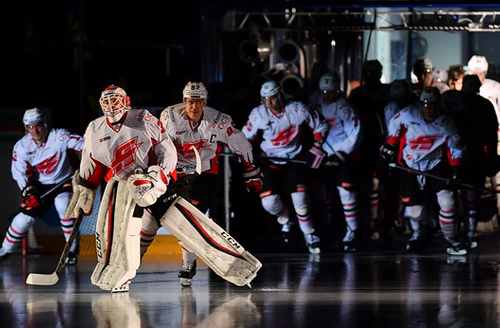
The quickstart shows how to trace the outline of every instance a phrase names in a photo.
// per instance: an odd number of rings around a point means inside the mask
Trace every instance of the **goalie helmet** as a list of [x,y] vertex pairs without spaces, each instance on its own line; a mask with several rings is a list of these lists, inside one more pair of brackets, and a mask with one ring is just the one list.
[[340,79],[338,75],[333,73],[327,73],[323,75],[322,75],[319,81],[319,88],[322,92],[326,93],[327,92],[331,92],[338,91],[340,88]]
[[123,88],[113,85],[111,85],[102,91],[101,96],[99,102],[101,106],[102,110],[104,114],[112,123],[120,121],[123,115],[126,111],[130,110],[130,99],[127,95]]
[[24,114],[23,117],[23,122],[26,129],[27,125],[33,124],[40,123],[46,124],[45,116],[43,112],[39,109],[35,107],[36,108],[27,109]]
[[183,91],[183,98],[202,99],[207,99],[208,97],[208,92],[206,88],[202,82],[188,82],[184,88]]
[[273,81],[268,81],[264,83],[263,83],[261,87],[260,94],[263,98],[274,96],[279,94],[281,90],[281,88],[277,82]]
[[487,72],[488,68],[488,63],[487,59],[483,56],[473,55],[470,59],[467,66],[469,71],[474,71]]

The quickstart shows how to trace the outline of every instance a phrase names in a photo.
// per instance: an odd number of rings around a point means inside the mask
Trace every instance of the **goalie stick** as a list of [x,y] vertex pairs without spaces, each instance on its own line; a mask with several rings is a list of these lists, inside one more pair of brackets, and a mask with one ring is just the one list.
[[81,210],[79,216],[75,220],[73,227],[73,229],[60,257],[59,261],[54,272],[51,274],[44,274],[30,273],[26,280],[26,284],[35,285],[51,286],[56,284],[59,279],[58,275],[66,264],[66,260],[68,256],[71,246],[76,238],[78,234],[80,224],[83,220],[84,215]]
[[[402,170],[404,170],[417,174],[425,176],[439,180],[452,183],[452,180],[448,178],[441,177],[433,174],[403,166],[398,165],[394,163],[389,163],[389,166],[395,168]],[[498,193],[500,191],[493,190],[491,189],[483,188],[468,184],[464,183],[453,183],[457,186],[482,192],[494,193]]]

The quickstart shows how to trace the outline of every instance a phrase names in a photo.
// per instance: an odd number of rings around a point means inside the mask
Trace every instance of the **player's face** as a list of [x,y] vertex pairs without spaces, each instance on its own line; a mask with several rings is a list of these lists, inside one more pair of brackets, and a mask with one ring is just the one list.
[[422,79],[424,87],[428,87],[432,86],[432,71],[428,70],[427,70],[422,73]]
[[427,122],[431,122],[432,121],[438,117],[438,112],[437,103],[433,101],[432,102],[422,101],[421,104],[422,109],[424,118]]
[[272,95],[274,96],[264,97],[262,98],[266,107],[267,108],[273,111],[273,112],[280,113],[282,109],[282,104],[277,95]]
[[34,124],[30,124],[26,126],[27,129],[29,133],[33,139],[37,144],[43,143],[45,140],[47,129],[45,125],[41,123],[36,123]]
[[323,92],[323,103],[326,105],[328,105],[332,103],[337,101],[339,97],[338,96],[338,92]]
[[463,86],[463,76],[460,76],[457,80],[451,83],[450,88],[454,90],[461,91]]
[[199,122],[201,119],[203,113],[203,109],[206,103],[205,99],[204,99],[185,98],[184,101],[186,113],[187,115],[191,120],[195,122]]

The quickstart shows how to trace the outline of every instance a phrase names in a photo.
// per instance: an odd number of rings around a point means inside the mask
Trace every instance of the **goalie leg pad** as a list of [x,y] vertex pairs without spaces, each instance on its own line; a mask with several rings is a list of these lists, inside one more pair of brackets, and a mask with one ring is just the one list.
[[96,245],[98,262],[91,276],[91,283],[99,287],[104,290],[115,290],[121,286],[129,283],[135,276],[140,264],[140,234],[142,219],[133,215],[136,203],[128,190],[125,182],[112,178],[108,183],[102,199],[98,218],[96,226]]
[[206,263],[213,271],[224,279],[238,286],[249,285],[252,280],[256,277],[257,272],[263,265],[252,255],[248,252],[232,237],[228,233],[186,200],[180,197],[178,197],[160,220],[161,225],[179,239],[182,246],[194,253]]

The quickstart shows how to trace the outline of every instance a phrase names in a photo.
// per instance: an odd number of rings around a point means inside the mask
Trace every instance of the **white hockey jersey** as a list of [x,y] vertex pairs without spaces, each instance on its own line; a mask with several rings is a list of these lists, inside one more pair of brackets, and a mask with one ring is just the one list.
[[500,83],[494,80],[490,79],[485,79],[484,83],[481,85],[479,94],[490,101],[493,105],[495,109],[496,115],[497,113],[497,118],[500,123]]
[[390,120],[389,125],[387,143],[393,145],[400,144],[400,158],[404,159],[408,167],[422,171],[429,171],[442,161],[443,156],[447,156],[451,166],[459,165],[462,157],[462,149],[460,145],[460,137],[451,119],[445,115],[441,115],[430,123],[426,123],[423,116],[419,103],[415,103],[403,109]]
[[113,125],[103,116],[100,117],[89,123],[84,138],[84,146],[80,168],[80,176],[92,187],[97,187],[103,178],[108,179],[114,176],[125,181],[138,167],[145,169],[152,165],[159,165],[167,177],[174,172],[177,159],[176,149],[165,131],[161,122],[148,111],[143,109],[130,109],[120,123]]
[[51,184],[57,184],[74,173],[69,152],[81,153],[83,146],[83,138],[64,129],[51,129],[48,133],[47,142],[40,148],[33,140],[30,134],[27,134],[16,143],[13,149],[13,156],[11,169],[13,177],[21,190],[29,183],[37,181],[44,185]]
[[248,139],[253,143],[259,136],[260,130],[262,133],[262,141],[259,146],[266,156],[293,159],[302,152],[302,128],[309,128],[314,136],[315,140],[324,140],[329,128],[327,122],[315,111],[310,109],[301,102],[291,102],[286,105],[281,113],[277,115],[263,105],[254,108],[251,112],[248,120],[242,130]]
[[341,97],[335,102],[328,105],[322,104],[319,110],[328,123],[329,127],[329,131],[326,140],[322,146],[329,156],[331,156],[337,152],[342,152],[349,155],[354,151],[358,141],[359,141],[360,129],[360,124],[359,119],[351,106],[345,98]]
[[194,126],[192,121],[188,117],[185,112],[185,105],[182,103],[169,107],[162,111],[160,119],[165,128],[166,132],[173,142],[177,150],[178,159],[177,166],[177,171],[182,174],[191,174],[195,171],[196,161],[194,151],[190,148],[193,146],[197,149],[200,155],[202,163],[202,172],[217,174],[219,169],[219,157],[224,145],[246,162],[253,163],[252,145],[240,130],[235,128],[235,124],[230,116],[208,106],[204,106],[202,118],[198,125]]

